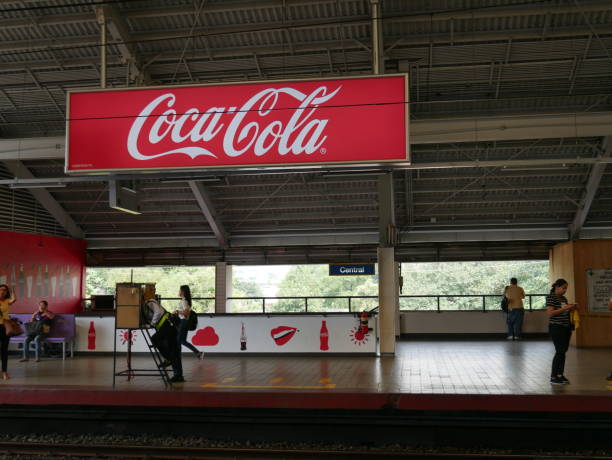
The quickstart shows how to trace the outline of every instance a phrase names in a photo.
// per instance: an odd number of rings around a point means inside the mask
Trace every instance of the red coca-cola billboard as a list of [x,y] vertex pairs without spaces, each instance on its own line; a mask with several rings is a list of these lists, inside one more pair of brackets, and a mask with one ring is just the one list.
[[73,91],[68,96],[69,115],[67,125],[66,172],[81,173],[122,170],[154,170],[232,167],[288,166],[310,164],[347,164],[408,161],[408,106],[407,79],[405,75],[333,79],[269,82],[153,88]]

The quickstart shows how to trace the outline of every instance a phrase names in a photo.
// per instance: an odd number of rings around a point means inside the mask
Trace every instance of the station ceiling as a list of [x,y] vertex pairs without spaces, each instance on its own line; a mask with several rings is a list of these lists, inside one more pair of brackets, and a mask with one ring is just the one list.
[[397,257],[402,261],[546,258],[552,244],[574,238],[612,238],[612,175],[610,169],[612,121],[612,2],[605,0],[380,0],[385,73],[408,73],[412,164],[408,167],[264,171],[200,171],[125,178],[142,193],[142,215],[132,215],[110,208],[108,176],[66,178],[63,159],[67,90],[100,87],[101,74],[99,14],[108,20],[107,87],[141,86],[372,75],[371,0],[183,0],[87,1],[78,0],[0,1],[0,199],[0,229],[85,238],[89,246],[89,265],[206,264],[221,260],[236,263],[319,263],[375,260],[378,240],[379,175],[393,173],[396,224],[399,234]]

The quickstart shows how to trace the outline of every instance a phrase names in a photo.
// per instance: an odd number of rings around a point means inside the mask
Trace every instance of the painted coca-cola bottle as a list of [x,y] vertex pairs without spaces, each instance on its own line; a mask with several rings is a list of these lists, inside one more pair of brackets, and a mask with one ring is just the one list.
[[72,293],[72,286],[70,274],[70,266],[66,266],[66,275],[64,280],[65,286],[64,288],[66,297],[70,297],[74,296],[74,293]]
[[59,297],[64,297],[64,273],[63,266],[60,266],[60,270],[58,282],[58,293]]
[[322,320],[322,323],[320,331],[320,350],[323,351],[329,350],[329,332],[326,324],[326,320]]
[[240,344],[240,350],[246,350],[247,348],[247,338],[246,336],[244,323],[241,323],[241,327]]
[[44,284],[44,291],[43,295],[44,297],[48,297],[50,292],[49,286],[50,284],[49,279],[48,264],[45,265]]
[[17,289],[17,281],[16,270],[16,266],[17,265],[13,264],[10,276],[10,289],[15,290]]
[[18,283],[19,295],[22,299],[23,298],[25,297],[26,289],[26,283],[24,269],[23,264],[20,265],[20,270],[18,276]]
[[41,265],[37,265],[37,272],[35,285],[36,287],[36,297],[41,298],[39,297],[43,297],[43,284],[42,271],[42,267]]
[[94,324],[94,321],[90,321],[90,325],[88,333],[88,347],[87,345],[88,350],[95,350],[96,348],[96,332]]

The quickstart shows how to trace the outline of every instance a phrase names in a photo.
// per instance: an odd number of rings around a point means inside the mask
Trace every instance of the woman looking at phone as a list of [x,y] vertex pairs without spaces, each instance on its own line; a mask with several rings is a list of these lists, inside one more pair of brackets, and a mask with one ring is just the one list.
[[555,353],[552,364],[550,383],[554,385],[563,385],[571,383],[564,375],[565,356],[568,349],[572,332],[570,317],[570,311],[576,307],[576,304],[569,304],[565,296],[569,284],[563,279],[558,279],[552,284],[550,294],[546,298],[546,308],[549,318],[549,332],[555,348]]

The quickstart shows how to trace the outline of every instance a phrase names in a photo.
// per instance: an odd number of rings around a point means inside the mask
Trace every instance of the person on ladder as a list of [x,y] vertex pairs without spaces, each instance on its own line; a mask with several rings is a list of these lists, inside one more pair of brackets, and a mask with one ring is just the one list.
[[160,365],[164,367],[171,365],[173,370],[173,376],[169,381],[175,383],[185,381],[183,375],[181,355],[177,340],[177,327],[172,323],[171,316],[156,300],[150,299],[145,302],[143,312],[145,322],[156,330],[151,339],[153,343],[165,361]]

